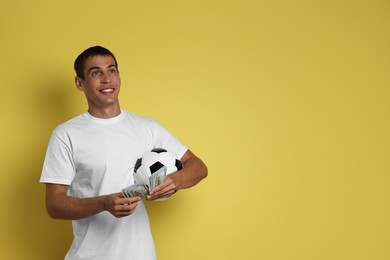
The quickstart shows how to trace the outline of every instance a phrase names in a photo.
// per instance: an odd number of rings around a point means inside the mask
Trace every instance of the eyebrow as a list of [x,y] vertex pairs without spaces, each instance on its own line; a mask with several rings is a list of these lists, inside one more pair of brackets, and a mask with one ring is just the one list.
[[[89,73],[93,70],[98,69],[102,69],[102,67],[95,66],[95,67],[90,68],[87,72]],[[112,67],[116,68],[118,67],[114,64],[112,64],[107,67],[108,68],[114,68]]]

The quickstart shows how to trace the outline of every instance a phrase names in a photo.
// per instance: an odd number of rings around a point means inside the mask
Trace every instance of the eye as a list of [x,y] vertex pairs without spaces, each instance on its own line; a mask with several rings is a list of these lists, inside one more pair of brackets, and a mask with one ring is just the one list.
[[98,76],[102,73],[99,71],[92,71],[91,74],[93,76]]
[[111,74],[116,74],[117,72],[116,68],[112,68],[114,69],[110,69],[109,72]]

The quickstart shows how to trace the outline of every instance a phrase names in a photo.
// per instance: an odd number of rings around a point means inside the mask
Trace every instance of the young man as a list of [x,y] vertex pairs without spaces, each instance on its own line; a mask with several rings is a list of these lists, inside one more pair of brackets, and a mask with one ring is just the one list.
[[69,260],[84,259],[107,259],[114,260],[135,259],[139,260],[156,259],[148,218],[143,201],[138,197],[124,198],[120,191],[124,188],[134,183],[132,172],[136,161],[144,152],[157,147],[165,148],[183,161],[185,167],[180,171],[168,175],[165,181],[151,191],[146,199],[151,200],[170,197],[176,190],[192,187],[207,176],[207,169],[203,162],[160,125],[152,119],[132,114],[120,108],[118,97],[121,84],[116,57],[108,50],[98,45],[86,50],[77,57],[74,66],[77,74],[75,81],[77,88],[85,94],[88,105],[88,111],[58,126],[53,132],[48,147],[40,181],[46,184],[46,205],[48,213],[52,218],[73,220],[74,240],[65,258]]

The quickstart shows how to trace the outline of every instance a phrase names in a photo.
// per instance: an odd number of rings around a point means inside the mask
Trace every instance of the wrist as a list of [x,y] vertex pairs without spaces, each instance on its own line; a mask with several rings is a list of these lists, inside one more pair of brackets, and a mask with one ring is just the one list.
[[174,186],[175,194],[177,191],[177,190],[181,189],[182,185],[182,174],[180,172],[176,172],[172,174],[172,178]]
[[108,195],[105,195],[101,197],[101,205],[102,211],[107,211],[108,209]]

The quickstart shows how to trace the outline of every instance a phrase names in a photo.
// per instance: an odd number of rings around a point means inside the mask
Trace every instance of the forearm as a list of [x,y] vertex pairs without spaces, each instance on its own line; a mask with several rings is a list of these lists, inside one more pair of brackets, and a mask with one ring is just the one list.
[[67,195],[68,185],[52,184],[46,184],[46,206],[48,214],[53,218],[58,219],[76,220],[92,216],[106,210],[115,217],[119,218],[127,216],[133,213],[137,206],[141,198],[139,197],[133,197],[127,198],[123,197],[122,193],[120,192],[89,198],[80,198],[72,197]]
[[174,176],[172,176],[175,180],[173,181],[177,184],[176,189],[185,189],[194,186],[203,179],[207,177],[208,173],[208,170],[205,164],[197,157],[191,153],[192,154],[188,158],[184,158],[184,168],[178,172],[176,172]]
[[79,198],[61,195],[47,200],[47,209],[48,213],[52,218],[59,219],[75,220],[85,218],[96,214],[101,212],[105,210],[105,200],[104,196],[102,196],[91,198]]

